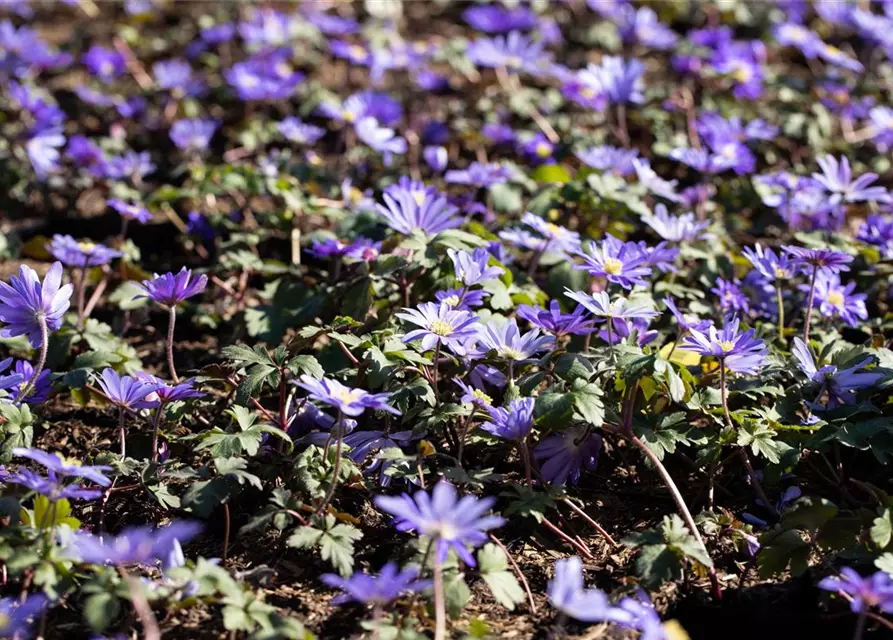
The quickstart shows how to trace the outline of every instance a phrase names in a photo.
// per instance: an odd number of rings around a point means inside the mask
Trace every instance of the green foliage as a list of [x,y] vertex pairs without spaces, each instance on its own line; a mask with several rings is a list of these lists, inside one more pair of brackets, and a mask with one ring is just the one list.
[[488,543],[477,552],[477,559],[481,576],[487,584],[495,600],[510,610],[514,610],[515,606],[524,600],[524,592],[510,568],[508,558],[501,548],[494,544]]
[[317,519],[314,525],[302,526],[295,530],[289,538],[287,544],[291,547],[302,549],[318,549],[323,560],[327,561],[343,576],[347,576],[352,573],[354,565],[354,543],[363,537],[362,532],[351,524],[338,523],[335,517],[327,514],[323,520]]
[[681,579],[686,561],[694,562],[708,568],[713,568],[713,563],[705,547],[692,534],[678,515],[664,516],[660,527],[630,534],[623,542],[632,548],[639,548],[639,554],[636,561],[637,574],[646,588],[655,589],[665,582]]

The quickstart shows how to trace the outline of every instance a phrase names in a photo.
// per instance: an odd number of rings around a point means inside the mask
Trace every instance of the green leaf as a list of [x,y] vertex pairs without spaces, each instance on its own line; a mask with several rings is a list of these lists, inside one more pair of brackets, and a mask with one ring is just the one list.
[[750,447],[754,455],[761,455],[774,464],[779,463],[783,455],[792,448],[784,442],[774,439],[778,433],[765,424],[755,420],[744,420],[738,432],[737,445],[745,447]]
[[872,540],[878,547],[882,549],[888,546],[893,538],[893,511],[888,508],[884,508],[882,513],[878,517],[874,519],[870,531],[870,535]]
[[596,427],[600,427],[604,422],[605,411],[602,399],[602,391],[600,387],[594,383],[588,383],[581,379],[576,379],[573,384],[573,395],[574,407],[582,420]]
[[464,574],[457,571],[448,571],[444,573],[444,593],[448,615],[453,618],[460,616],[466,605],[470,597],[470,590],[464,579]]
[[478,551],[477,556],[480,571],[494,598],[509,610],[513,610],[524,599],[524,592],[513,573],[509,569],[508,559],[502,549],[496,544],[488,543]]
[[120,604],[118,598],[109,593],[96,593],[88,597],[84,603],[83,613],[87,622],[94,631],[101,632],[109,626],[119,614],[120,610]]
[[816,531],[839,513],[839,508],[831,502],[823,498],[811,497],[802,497],[797,500],[786,509],[783,516],[781,525],[787,529],[799,529],[809,531]]
[[761,547],[757,560],[760,577],[768,578],[783,572],[790,566],[791,574],[796,577],[803,574],[808,567],[808,560],[811,547],[796,530],[791,529],[780,531],[776,529],[761,536],[760,541]]
[[888,574],[888,576],[893,577],[893,553],[887,552],[876,558],[874,564],[878,569]]
[[551,183],[564,184],[570,181],[571,177],[568,171],[563,165],[555,164],[540,165],[531,173],[531,178],[539,183]]
[[362,532],[354,526],[342,523],[336,525],[336,518],[331,515],[327,515],[324,522],[325,529],[318,529],[312,526],[302,526],[295,530],[288,540],[288,546],[306,549],[318,547],[322,558],[330,562],[335,569],[343,576],[348,576],[352,573],[354,564],[354,542],[363,537]]

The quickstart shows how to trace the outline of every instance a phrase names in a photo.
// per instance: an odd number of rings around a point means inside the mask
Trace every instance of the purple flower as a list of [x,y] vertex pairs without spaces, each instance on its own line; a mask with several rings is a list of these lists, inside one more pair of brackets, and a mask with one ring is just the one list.
[[515,133],[509,124],[496,122],[491,122],[484,125],[481,130],[481,134],[491,142],[496,145],[503,144],[509,144],[514,142],[516,138]]
[[77,135],[69,137],[66,154],[76,165],[91,172],[95,177],[100,177],[105,173],[106,167],[106,161],[105,154],[98,144],[86,137],[81,135]]
[[206,394],[194,388],[195,384],[195,379],[187,379],[175,384],[169,384],[157,377],[144,372],[138,372],[133,375],[137,380],[156,385],[155,390],[146,396],[146,400],[152,402],[156,401],[163,405],[194,398],[204,397]]
[[762,93],[764,74],[761,62],[765,56],[765,47],[761,41],[734,41],[720,44],[716,49],[711,60],[711,65],[721,74],[726,76],[732,80],[733,94],[737,99],[758,99]]
[[241,21],[238,25],[239,34],[248,44],[270,48],[280,47],[292,41],[295,35],[294,30],[298,16],[284,13],[275,9],[266,7],[261,9],[253,9],[248,19]]
[[755,374],[766,362],[767,348],[762,340],[754,337],[755,332],[752,328],[743,333],[739,332],[739,320],[735,318],[728,322],[719,332],[715,326],[710,326],[705,333],[692,328],[688,331],[691,335],[685,338],[680,348],[707,356],[713,356],[720,360],[720,364],[733,372],[748,374]]
[[579,303],[602,322],[607,321],[613,324],[614,320],[620,319],[624,320],[647,319],[661,315],[646,303],[634,302],[622,297],[612,301],[608,293],[604,291],[598,292],[590,295],[583,292],[575,292],[565,288],[565,295]]
[[383,126],[374,117],[363,117],[356,125],[356,135],[364,143],[377,152],[382,154],[386,165],[390,163],[391,154],[401,155],[406,153],[408,146],[405,138],[396,135],[393,129]]
[[662,50],[673,50],[678,40],[678,36],[673,30],[660,22],[655,12],[647,7],[641,7],[633,15],[632,20],[620,25],[620,33],[625,42],[638,43],[651,48]]
[[207,148],[212,138],[220,123],[215,120],[191,119],[183,119],[173,123],[170,132],[170,138],[179,149],[189,151],[200,151]]
[[472,162],[465,170],[450,170],[445,173],[444,180],[451,184],[459,184],[485,188],[498,184],[504,184],[514,177],[514,172],[508,167],[499,163],[488,163]]
[[560,303],[556,300],[552,300],[548,310],[528,305],[519,305],[517,312],[518,317],[526,320],[535,326],[558,337],[569,335],[585,335],[595,330],[591,320],[585,317],[586,312],[583,306],[578,305],[571,314],[561,314]]
[[305,374],[295,384],[299,387],[309,392],[309,398],[337,409],[342,414],[348,416],[358,416],[362,414],[368,409],[385,411],[397,415],[402,414],[399,410],[389,405],[390,393],[370,393],[362,389],[348,387],[333,379],[327,378],[317,379]]
[[653,170],[648,160],[636,158],[632,160],[633,167],[640,183],[652,193],[673,202],[682,202],[682,197],[675,191],[677,184],[677,180],[665,180],[657,175]]
[[592,168],[617,174],[623,176],[631,175],[636,172],[633,163],[639,153],[637,149],[624,149],[604,145],[591,147],[585,150],[575,153],[576,157],[583,163]]
[[604,56],[598,69],[598,76],[603,90],[611,104],[617,105],[630,103],[641,104],[644,100],[642,75],[645,69],[644,65],[636,59],[625,60],[616,56]]
[[480,343],[478,347],[480,356],[491,350],[495,350],[497,357],[505,360],[521,362],[527,361],[540,352],[553,348],[555,343],[555,338],[551,336],[541,336],[538,327],[523,334],[519,330],[516,319],[511,318],[499,325],[493,320],[482,326],[477,337]]
[[533,428],[535,398],[519,398],[512,401],[508,407],[487,407],[491,420],[480,425],[483,430],[501,439],[518,442],[522,441],[527,438]]
[[467,287],[473,286],[499,277],[504,271],[503,267],[487,265],[492,255],[484,248],[477,248],[473,253],[449,248],[447,252],[454,265],[456,279]]
[[480,290],[470,290],[465,287],[458,289],[448,289],[435,292],[435,298],[437,302],[458,310],[470,311],[475,308],[483,306],[486,298],[490,296],[490,293]]
[[879,106],[871,109],[869,115],[870,120],[873,133],[872,139],[879,152],[886,152],[893,147],[893,109],[885,106]]
[[879,247],[882,258],[889,259],[893,258],[893,217],[876,214],[871,214],[866,219],[861,226],[856,236],[861,241]]
[[521,151],[531,163],[538,165],[550,160],[555,150],[555,145],[542,133],[538,132],[529,138],[519,146],[520,153]]
[[758,243],[752,248],[745,248],[742,253],[762,276],[772,282],[788,280],[797,275],[800,270],[800,265],[793,260],[790,256],[783,253],[776,254],[772,249],[765,249]]
[[[34,374],[33,364],[25,360],[16,360],[12,374],[5,376],[0,376],[0,389],[6,389],[9,394],[7,400],[14,403],[18,400],[19,394],[26,383]],[[24,401],[30,405],[41,405],[48,399],[52,389],[51,378],[53,373],[47,368],[43,368],[37,377],[28,395]],[[12,358],[0,363],[0,373],[4,370]]]
[[14,456],[27,458],[41,465],[57,476],[84,478],[104,487],[111,486],[111,480],[104,475],[105,472],[112,471],[111,467],[105,466],[94,466],[82,465],[76,460],[67,460],[58,455],[45,452],[39,449],[29,448],[14,448],[12,452]]
[[168,526],[155,529],[152,525],[126,528],[114,538],[108,535],[101,537],[82,531],[72,532],[64,541],[65,554],[81,563],[112,565],[149,564],[169,558],[175,542],[183,544],[198,536],[203,526],[197,522],[175,521]]
[[455,228],[462,224],[461,218],[457,217],[458,209],[449,203],[446,196],[420,182],[403,179],[398,183],[387,187],[382,195],[385,205],[377,204],[375,209],[392,229],[405,235],[411,235],[418,230],[428,236],[433,236],[445,230]]
[[236,89],[240,99],[245,100],[286,100],[292,96],[300,83],[304,80],[304,75],[290,68],[286,59],[280,53],[264,54],[237,63],[223,73],[227,82]]
[[323,33],[327,35],[345,35],[357,32],[359,29],[359,24],[354,19],[337,16],[320,12],[313,8],[308,8],[305,17]]
[[127,67],[125,57],[116,50],[108,49],[98,45],[93,45],[83,57],[82,61],[91,73],[104,81],[112,80],[125,72]]
[[121,217],[127,220],[132,220],[144,224],[152,220],[152,214],[143,206],[134,204],[130,204],[118,199],[110,199],[107,204],[122,216]]
[[878,175],[874,173],[866,173],[854,180],[848,159],[844,156],[839,161],[830,154],[816,160],[823,172],[812,174],[812,178],[823,187],[830,195],[829,204],[834,205],[843,202],[851,203],[868,201],[885,202],[891,202],[891,196],[883,186],[869,186],[878,179]]
[[298,118],[289,116],[277,124],[278,131],[288,140],[297,144],[308,146],[312,146],[325,134],[325,130],[319,127],[304,122]]
[[77,267],[82,268],[106,265],[112,260],[123,255],[119,251],[113,250],[101,244],[96,244],[90,241],[77,241],[69,235],[57,235],[53,236],[51,243],[47,247],[50,253],[58,260],[68,267]]
[[151,280],[143,280],[142,284],[137,286],[143,293],[135,297],[142,298],[148,298],[165,307],[175,307],[185,300],[201,293],[208,284],[208,276],[203,274],[197,277],[192,277],[192,270],[183,267],[176,274],[169,272],[160,275],[156,274]]
[[25,265],[20,266],[18,277],[12,275],[9,284],[0,281],[0,321],[7,325],[0,332],[0,336],[8,338],[26,334],[33,349],[40,348],[44,343],[39,317],[44,318],[49,334],[57,331],[62,325],[63,316],[69,307],[73,288],[71,284],[61,286],[62,272],[62,265],[57,262],[52,265],[41,283],[36,272],[31,268]]
[[334,120],[345,123],[355,123],[366,117],[373,118],[386,127],[394,126],[401,120],[403,113],[401,104],[385,93],[370,91],[366,91],[352,94],[341,104],[324,100],[318,107],[318,111],[323,115]]
[[647,255],[640,252],[638,246],[634,243],[624,243],[608,234],[605,239],[600,242],[590,241],[588,251],[579,253],[585,264],[576,266],[573,268],[587,271],[590,275],[605,278],[611,283],[618,284],[625,289],[631,289],[634,285],[646,285],[645,278],[649,277],[652,271]]
[[702,320],[695,315],[691,314],[687,315],[683,314],[677,307],[674,301],[668,296],[662,299],[673,315],[682,331],[688,331],[693,328],[702,332],[706,331],[712,324],[712,320]]
[[48,600],[41,592],[37,594],[29,595],[23,603],[19,596],[0,598],[0,637],[26,640],[31,637],[32,627],[35,621],[42,613],[47,606]]
[[431,584],[431,580],[418,580],[419,570],[415,567],[409,567],[400,571],[397,563],[389,562],[382,567],[378,576],[360,572],[354,573],[351,577],[346,579],[334,574],[325,574],[321,576],[322,582],[328,586],[342,590],[344,594],[332,598],[332,604],[344,604],[350,602],[380,606],[389,604],[402,595],[427,589]]
[[818,273],[831,274],[849,270],[848,263],[853,262],[853,257],[845,253],[831,249],[824,248],[818,249],[811,249],[789,245],[785,245],[781,248],[791,256],[794,262],[801,265],[806,270],[811,272],[816,269]]
[[396,313],[394,316],[422,328],[409,331],[402,339],[406,343],[422,338],[421,346],[424,351],[432,350],[438,343],[459,355],[465,355],[467,343],[477,337],[480,327],[477,317],[470,312],[453,308],[447,304],[428,302],[420,304],[418,309],[405,308],[403,313]]
[[446,167],[448,163],[448,152],[446,148],[442,146],[426,146],[423,150],[423,157],[427,165],[435,172],[442,172]]
[[541,440],[532,451],[539,466],[543,479],[555,486],[563,486],[569,481],[575,485],[579,480],[582,468],[592,471],[596,468],[599,454],[603,446],[602,437],[581,426],[572,426],[563,432],[550,434]]
[[631,616],[620,615],[611,604],[607,595],[599,589],[586,589],[584,585],[582,561],[577,556],[555,561],[554,575],[547,587],[548,598],[553,607],[575,619],[587,622],[629,622]]
[[378,508],[396,517],[395,527],[401,531],[416,531],[420,535],[436,541],[435,562],[443,564],[451,547],[468,566],[476,566],[475,560],[467,547],[477,548],[488,540],[487,531],[502,526],[505,521],[498,515],[483,515],[495,504],[495,498],[480,499],[468,494],[458,499],[456,488],[446,481],[439,481],[430,494],[420,490],[412,497],[405,493],[398,497],[376,495],[374,502]]
[[45,497],[54,502],[61,499],[94,500],[102,496],[103,492],[99,490],[83,489],[76,485],[64,486],[54,472],[50,471],[46,478],[28,469],[23,468],[9,475],[5,481],[12,484],[16,484]]
[[826,396],[828,409],[833,409],[843,405],[855,403],[855,391],[862,389],[869,388],[884,378],[884,374],[861,371],[867,366],[872,363],[873,359],[868,357],[850,368],[840,370],[834,365],[828,364],[819,368],[810,348],[799,338],[795,336],[792,351],[802,372],[808,376],[811,381],[820,385],[815,402],[808,404],[813,410],[822,409],[816,402]]
[[481,38],[471,43],[468,48],[468,56],[473,63],[481,67],[487,67],[491,68],[502,67],[511,72],[518,73],[524,71],[537,76],[546,69],[551,57],[544,49],[543,43],[534,41],[517,31],[513,31],[504,36],[499,35],[492,37]]
[[141,179],[155,171],[156,166],[152,161],[149,152],[141,152],[127,151],[121,155],[109,158],[106,171],[108,177],[115,178],[122,178]]
[[54,127],[38,130],[25,144],[26,152],[38,179],[42,181],[51,173],[59,169],[60,149],[64,144],[66,140],[61,128]]
[[568,258],[573,254],[577,254],[580,250],[580,234],[564,227],[548,222],[544,219],[527,211],[522,217],[521,222],[531,227],[543,237],[537,237],[524,230],[504,230],[499,233],[500,238],[510,243],[543,253],[551,251]]
[[669,214],[665,205],[660,203],[656,205],[654,213],[643,217],[643,221],[649,226],[663,239],[672,242],[692,242],[704,237],[704,231],[709,226],[709,222],[697,222],[694,213],[686,213],[679,216],[673,216]]
[[[823,316],[830,318],[840,318],[850,326],[855,327],[859,325],[860,321],[868,318],[868,314],[865,304],[866,294],[853,293],[856,286],[855,281],[842,286],[839,274],[826,274],[822,273],[815,279],[815,300]],[[804,290],[808,291],[808,286],[803,286]]]
[[192,77],[192,70],[190,65],[187,61],[180,59],[173,59],[154,63],[152,68],[154,77],[156,82],[160,88],[168,90],[177,91],[184,94],[191,93],[195,93],[198,88],[197,83],[193,82]]
[[536,25],[536,15],[526,7],[509,8],[497,5],[479,6],[468,7],[462,14],[462,18],[473,28],[488,33],[505,33],[511,31],[527,31],[533,29]]
[[840,571],[840,575],[827,577],[818,583],[818,587],[826,591],[843,593],[851,597],[850,607],[853,613],[864,613],[875,606],[885,613],[893,613],[893,581],[884,571],[878,571],[868,577],[863,577],[850,567],[843,567]]
[[138,379],[130,376],[120,376],[113,368],[106,368],[95,380],[108,400],[114,405],[122,409],[135,410],[155,408],[157,401],[155,394],[160,385],[156,383]]
[[745,312],[749,311],[749,306],[747,298],[744,294],[740,287],[741,282],[737,279],[728,281],[720,277],[716,278],[716,287],[710,290],[720,299],[720,306],[723,311]]

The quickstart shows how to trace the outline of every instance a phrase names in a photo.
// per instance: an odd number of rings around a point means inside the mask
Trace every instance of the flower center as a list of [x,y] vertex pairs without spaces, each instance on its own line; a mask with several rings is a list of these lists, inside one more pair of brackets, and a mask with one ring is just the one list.
[[79,248],[83,253],[92,253],[96,247],[95,243],[88,241],[81,241],[77,243]]
[[785,278],[787,274],[786,275],[786,271],[782,268],[777,266],[775,268],[775,277],[780,279],[781,278]]
[[522,59],[518,56],[508,56],[505,62],[505,66],[509,68],[520,68],[523,64]]
[[358,45],[352,45],[350,48],[350,53],[352,57],[359,58],[365,58],[366,54],[366,50],[362,46]]
[[825,300],[830,304],[836,307],[840,307],[844,306],[844,296],[842,292],[838,290],[834,290],[829,292]]
[[507,359],[516,360],[520,360],[524,359],[525,355],[520,350],[510,347],[504,347],[501,351],[502,355]]
[[551,155],[552,149],[551,145],[545,142],[541,142],[536,145],[535,151],[537,155],[542,158],[545,158]]
[[411,195],[417,206],[422,206],[425,200],[426,196],[426,192],[422,190],[416,190],[411,192]]
[[623,263],[619,259],[613,258],[606,258],[604,262],[604,272],[609,275],[618,275],[622,272],[623,268]]
[[441,300],[441,302],[451,307],[455,307],[458,306],[460,300],[458,295],[454,294],[445,298]]
[[586,99],[590,99],[594,98],[596,94],[595,90],[590,87],[586,86],[581,89],[580,92],[581,96]]
[[735,80],[740,83],[744,83],[748,82],[752,79],[753,75],[753,71],[749,66],[745,65],[739,65],[735,70],[732,75]]
[[349,404],[359,400],[363,396],[363,391],[360,389],[355,389],[343,388],[332,392],[332,396],[344,403]]
[[492,398],[488,395],[482,391],[475,389],[472,394],[475,399],[479,400],[487,404],[492,404]]
[[826,45],[825,47],[825,51],[828,55],[837,56],[835,55],[840,55],[842,53],[840,49],[832,45]]
[[727,353],[733,350],[735,346],[735,341],[719,341],[719,346],[724,353]]
[[451,335],[454,330],[454,326],[445,320],[437,319],[430,323],[430,331],[436,335],[443,337]]
[[346,122],[351,123],[355,120],[356,116],[352,111],[346,109],[341,112],[342,119]]

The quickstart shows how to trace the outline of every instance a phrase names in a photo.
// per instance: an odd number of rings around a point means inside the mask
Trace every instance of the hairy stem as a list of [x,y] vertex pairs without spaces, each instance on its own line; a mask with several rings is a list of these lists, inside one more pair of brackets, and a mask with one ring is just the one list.
[[784,334],[785,314],[781,283],[780,281],[776,281],[776,298],[778,309],[778,337],[780,342],[784,343]]
[[123,407],[119,407],[119,431],[120,449],[120,453],[122,460],[125,458],[126,451],[125,436],[125,410]]
[[22,388],[17,397],[17,404],[21,404],[33,390],[36,383],[37,379],[45,365],[47,356],[49,333],[45,313],[38,313],[37,319],[41,333],[41,345],[37,364],[34,366],[32,376]]
[[867,618],[866,611],[862,610],[859,614],[857,620],[856,626],[854,631],[853,640],[861,640],[863,635],[866,624]]
[[[332,499],[336,488],[340,472],[342,450],[343,438],[343,413],[339,412],[338,419],[334,427],[338,431],[337,436],[334,465],[333,466],[333,477],[323,500],[316,510],[315,515],[319,515],[324,513],[327,506]],[[325,449],[327,454],[328,448]]]
[[445,597],[441,564],[435,555],[433,566],[433,582],[434,594],[435,616],[435,629],[434,640],[445,640],[446,636],[446,616]]
[[432,370],[432,384],[435,398],[438,405],[440,402],[440,397],[438,384],[439,370],[438,372],[441,346],[441,342],[438,340],[435,346]]
[[87,277],[86,276],[86,266],[84,266],[79,269],[75,285],[77,302],[77,315],[76,328],[79,330],[83,329],[84,323],[85,293]]
[[494,534],[490,533],[489,536],[494,543],[502,549],[519,579],[527,595],[531,613],[536,614],[537,610],[535,602],[528,582],[524,574],[519,567],[513,556],[499,538],[497,538]]
[[813,268],[810,280],[808,302],[806,310],[803,340],[806,345],[809,341],[809,334],[812,310],[814,302],[815,289],[815,285],[818,268],[817,266]]
[[156,410],[153,423],[152,459],[153,464],[158,462],[158,445],[159,433],[163,418],[164,405],[160,403]]
[[224,502],[224,515],[225,525],[223,546],[221,562],[225,563],[227,559],[231,527],[231,520],[229,504]]
[[179,382],[174,363],[173,352],[174,333],[176,320],[176,306],[171,306],[169,310],[169,321],[167,339],[167,357],[168,365],[172,380],[175,384]]
[[613,547],[617,547],[618,544],[612,537],[602,526],[591,517],[578,505],[574,501],[565,496],[564,501],[568,506],[585,520]]

